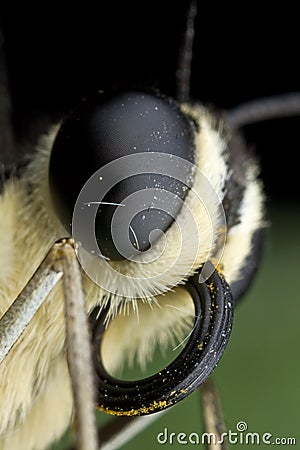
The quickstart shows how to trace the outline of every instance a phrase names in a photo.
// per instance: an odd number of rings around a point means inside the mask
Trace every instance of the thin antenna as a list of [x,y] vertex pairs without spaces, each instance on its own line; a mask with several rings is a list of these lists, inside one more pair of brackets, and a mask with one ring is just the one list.
[[249,124],[256,123],[267,120],[281,119],[285,117],[300,116],[300,92],[292,92],[286,94],[263,98],[259,98],[242,104],[232,109],[227,113],[230,124],[235,130]]
[[193,45],[195,32],[195,28],[194,24],[197,11],[197,7],[196,0],[192,0],[189,7],[187,13],[186,28],[184,37],[183,42],[179,51],[178,67],[177,68],[176,75],[177,93],[176,97],[179,102],[187,102],[190,97],[191,66],[193,54]]

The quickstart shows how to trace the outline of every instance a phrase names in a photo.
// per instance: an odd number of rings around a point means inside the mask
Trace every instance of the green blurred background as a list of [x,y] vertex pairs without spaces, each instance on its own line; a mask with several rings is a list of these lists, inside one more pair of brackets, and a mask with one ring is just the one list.
[[[219,392],[222,402],[227,430],[236,431],[236,425],[240,420],[247,423],[249,432],[270,433],[275,437],[295,437],[297,442],[292,448],[300,448],[300,361],[299,354],[300,332],[300,297],[298,287],[299,278],[300,228],[300,208],[295,204],[276,204],[269,208],[270,226],[268,230],[262,261],[258,274],[250,290],[236,309],[233,329],[230,341],[223,357],[212,375]],[[200,394],[196,391],[188,398],[171,408],[147,429],[122,447],[123,450],[143,449],[148,450],[163,448],[196,448],[198,445],[172,443],[158,444],[156,436],[166,428],[171,432],[195,433],[202,434],[203,429]],[[64,450],[68,448],[69,436],[59,445],[55,446],[52,450]],[[234,444],[231,448],[240,449],[245,448],[246,444]],[[109,418],[101,413],[100,418],[101,423]],[[261,443],[260,447],[267,446]]]

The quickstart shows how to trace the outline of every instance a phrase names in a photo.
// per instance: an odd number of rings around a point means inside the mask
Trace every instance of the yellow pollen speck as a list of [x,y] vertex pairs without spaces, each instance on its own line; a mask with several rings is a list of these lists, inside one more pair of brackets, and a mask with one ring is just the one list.
[[217,265],[216,268],[217,271],[219,275],[223,275],[222,274],[224,267],[224,265],[221,263]]
[[131,417],[140,415],[145,414],[149,414],[150,412],[154,412],[157,410],[161,410],[167,408],[171,403],[172,402],[162,401],[155,401],[148,406],[144,406],[140,408],[136,409],[127,410],[121,411],[123,410],[112,410],[103,406],[97,406],[97,410],[103,411],[109,414],[121,417],[122,416],[126,416]]
[[223,272],[224,267],[223,263],[219,262],[218,261],[216,258],[211,258],[211,261],[219,275],[222,275],[222,270]]
[[212,292],[214,292],[215,288],[214,284],[211,282],[208,286],[209,290]]

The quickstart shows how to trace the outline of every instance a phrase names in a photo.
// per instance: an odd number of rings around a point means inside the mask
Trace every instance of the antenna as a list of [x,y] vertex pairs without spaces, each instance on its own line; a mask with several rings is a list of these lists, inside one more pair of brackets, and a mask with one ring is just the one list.
[[178,66],[176,72],[177,100],[180,102],[187,102],[190,97],[191,66],[193,54],[193,47],[195,31],[195,18],[197,14],[197,5],[196,0],[192,0],[188,9],[186,19],[186,27],[184,36],[183,41],[181,47],[179,51]]

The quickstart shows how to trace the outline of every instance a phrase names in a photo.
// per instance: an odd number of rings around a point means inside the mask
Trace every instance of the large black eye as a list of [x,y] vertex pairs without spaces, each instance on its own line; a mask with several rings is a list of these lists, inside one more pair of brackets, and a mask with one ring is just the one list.
[[[160,96],[137,92],[123,92],[112,95],[98,95],[92,99],[84,102],[64,121],[53,145],[50,163],[50,187],[58,216],[66,228],[70,230],[75,202],[86,181],[99,169],[112,161],[130,154],[146,152],[164,153],[180,157],[192,163],[195,163],[195,149],[193,124],[183,113],[174,101]],[[191,176],[191,170],[184,174],[186,183],[161,174],[147,173],[146,162],[145,167],[141,167],[140,174],[126,178],[118,183],[106,194],[98,208],[95,226],[98,245],[103,255],[114,260],[122,259],[127,256],[116,249],[112,236],[111,223],[117,204],[124,204],[125,198],[139,190],[158,189],[172,192],[176,198],[183,200],[188,191],[185,187]],[[180,210],[181,201],[171,202],[166,211],[149,207],[149,196],[144,195],[147,199],[132,220],[129,229],[122,229],[122,220],[114,232],[120,237],[129,235],[130,242],[142,252],[150,247],[149,236],[153,229],[166,231]]]

